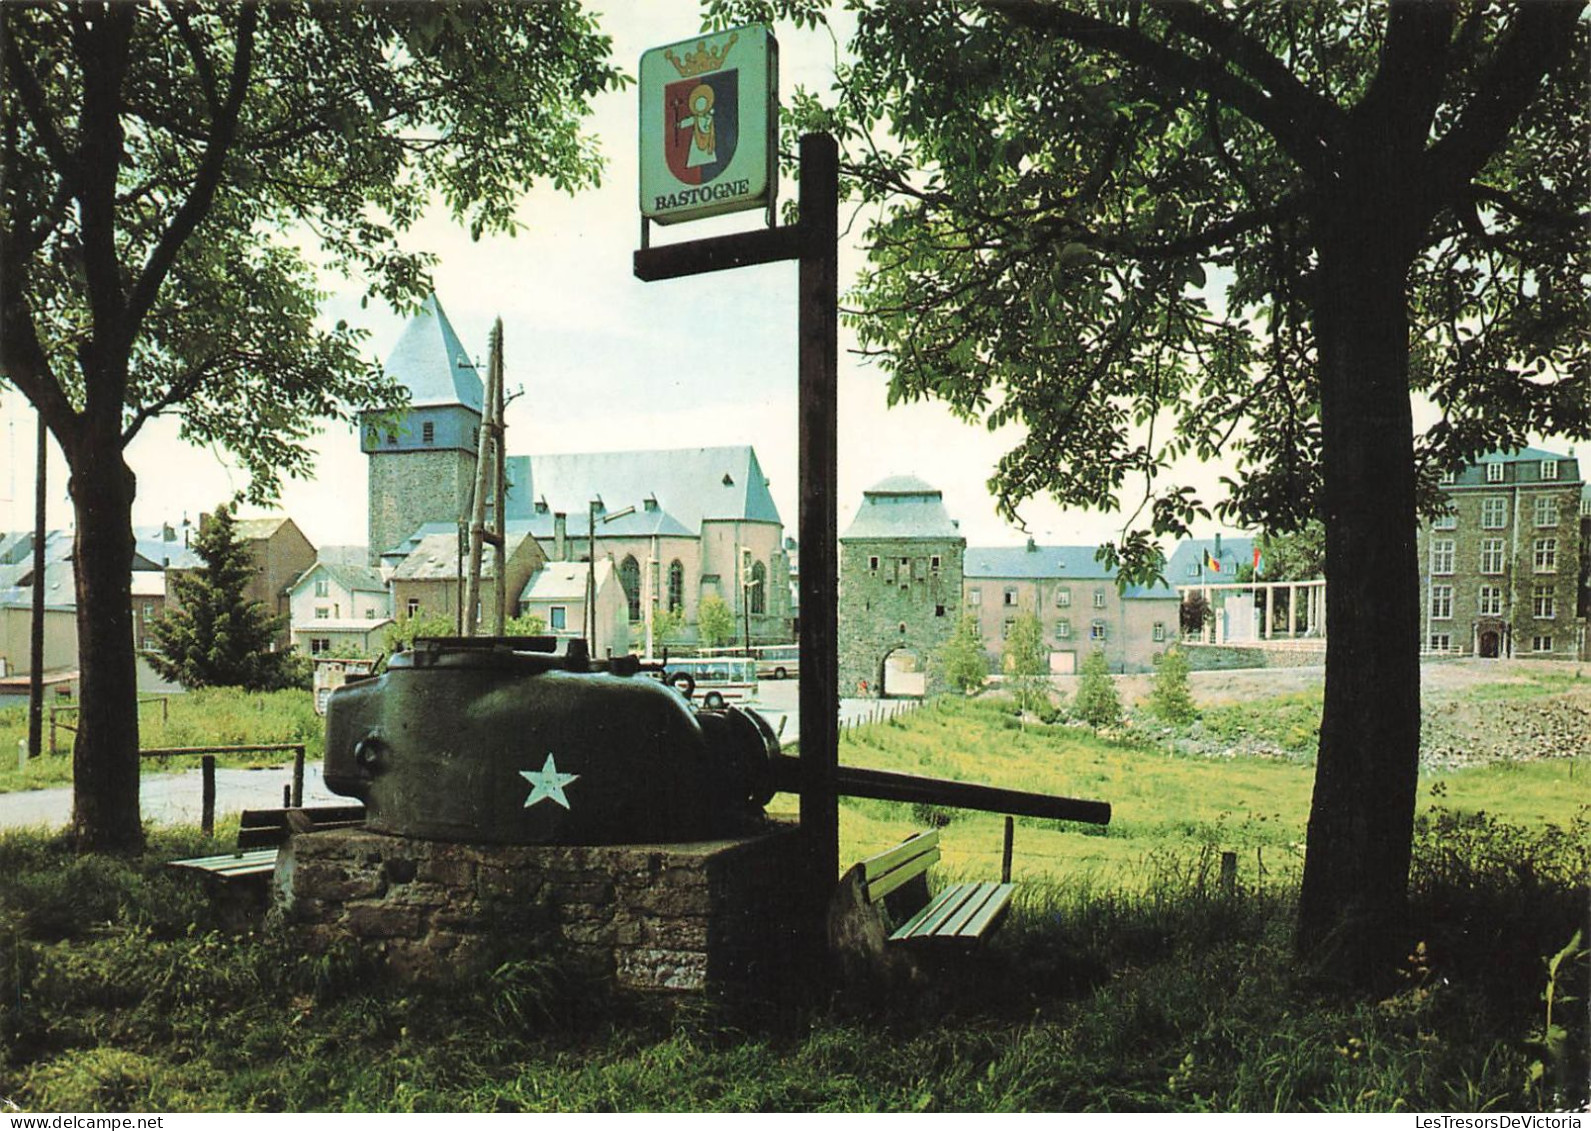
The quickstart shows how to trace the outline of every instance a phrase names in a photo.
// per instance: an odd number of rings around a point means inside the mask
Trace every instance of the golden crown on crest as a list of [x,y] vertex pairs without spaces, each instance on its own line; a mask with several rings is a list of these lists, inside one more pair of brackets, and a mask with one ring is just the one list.
[[697,76],[717,70],[723,66],[732,48],[738,40],[738,34],[732,34],[721,50],[715,51],[706,45],[705,41],[698,41],[696,51],[686,53],[682,59],[676,56],[671,49],[665,50],[665,57],[674,65],[681,77],[688,78]]

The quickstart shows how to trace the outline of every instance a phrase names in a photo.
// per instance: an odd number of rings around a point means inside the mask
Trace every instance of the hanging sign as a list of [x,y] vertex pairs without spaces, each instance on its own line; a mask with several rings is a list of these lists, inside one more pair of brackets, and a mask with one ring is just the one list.
[[640,206],[643,217],[665,225],[728,212],[772,206],[777,188],[777,43],[766,27],[750,26],[698,37],[645,52],[640,60]]

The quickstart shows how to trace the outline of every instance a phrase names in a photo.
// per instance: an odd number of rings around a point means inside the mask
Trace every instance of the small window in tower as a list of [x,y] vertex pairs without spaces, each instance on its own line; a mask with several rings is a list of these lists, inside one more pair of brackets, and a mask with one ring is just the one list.
[[435,429],[434,422],[430,421],[425,421],[422,425],[422,441],[428,444],[433,443],[435,438]]

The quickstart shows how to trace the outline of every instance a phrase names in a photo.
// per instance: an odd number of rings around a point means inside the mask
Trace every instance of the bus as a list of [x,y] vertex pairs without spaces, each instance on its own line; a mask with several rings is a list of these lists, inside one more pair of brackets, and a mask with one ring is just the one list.
[[751,652],[756,664],[756,670],[759,677],[781,680],[799,678],[800,647],[795,643],[752,647]]
[[697,654],[704,657],[749,657],[755,661],[756,675],[760,678],[769,678],[778,680],[799,678],[800,645],[795,643],[784,644],[704,649]]
[[708,709],[718,709],[730,703],[751,700],[757,694],[757,671],[755,662],[745,656],[716,656],[667,659],[663,665],[663,679],[689,697],[694,692]]

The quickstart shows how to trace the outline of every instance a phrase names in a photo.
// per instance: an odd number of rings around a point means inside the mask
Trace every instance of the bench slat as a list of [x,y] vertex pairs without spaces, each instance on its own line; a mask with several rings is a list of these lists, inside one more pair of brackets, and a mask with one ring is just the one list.
[[941,858],[940,850],[935,846],[928,851],[909,857],[891,870],[865,882],[865,894],[869,902],[876,902],[913,879],[923,874]]
[[899,844],[878,854],[860,861],[865,877],[870,883],[879,877],[926,853],[938,851],[939,833],[936,829],[914,834]]
[[966,904],[963,912],[947,923],[941,933],[965,939],[979,939],[1009,904],[1014,890],[1013,885],[988,881],[978,884],[976,891]]
[[[364,820],[366,811],[364,805],[303,807],[299,809],[318,826],[333,823],[356,823]],[[286,825],[288,809],[284,808],[243,810],[240,815],[240,829],[278,828]]]
[[273,871],[278,853],[275,848],[251,851],[169,862],[169,867],[202,872],[223,879],[229,879],[261,874]]
[[942,890],[920,911],[899,928],[890,936],[892,941],[927,938],[935,934],[943,923],[960,909],[967,898],[969,885],[957,884]]

